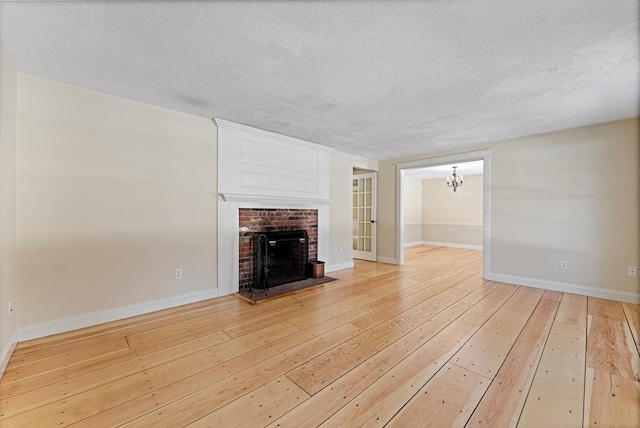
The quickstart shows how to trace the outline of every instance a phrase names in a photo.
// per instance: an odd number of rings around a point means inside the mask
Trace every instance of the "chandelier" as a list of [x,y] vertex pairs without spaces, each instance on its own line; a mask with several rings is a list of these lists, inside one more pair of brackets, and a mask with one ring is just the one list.
[[447,177],[447,185],[448,187],[452,187],[454,192],[456,192],[457,188],[462,186],[463,182],[463,176],[457,176],[456,171],[457,166],[453,166],[453,173],[451,177]]

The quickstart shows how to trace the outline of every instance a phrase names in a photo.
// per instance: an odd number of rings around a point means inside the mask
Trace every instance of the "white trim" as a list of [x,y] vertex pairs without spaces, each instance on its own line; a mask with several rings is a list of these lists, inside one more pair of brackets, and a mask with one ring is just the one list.
[[397,259],[393,258],[377,256],[377,262],[391,264],[398,264],[397,261]]
[[404,171],[400,166],[396,165],[396,243],[395,248],[396,264],[400,265],[404,265],[404,252],[403,248],[404,236],[404,204],[402,203],[404,190],[403,182],[404,176]]
[[491,273],[491,176],[491,151],[488,150],[489,153],[483,158],[483,271]]
[[[434,225],[455,226],[483,226],[482,222],[478,224],[476,223],[455,223],[435,222],[423,222],[422,225]],[[411,224],[409,223],[404,223],[407,224]]]
[[209,289],[175,296],[168,298],[138,304],[128,305],[100,311],[91,312],[30,325],[18,329],[17,336],[18,341],[24,341],[59,333],[70,331],[103,323],[126,318],[160,310],[218,297],[217,289]]
[[16,330],[9,341],[2,350],[0,354],[0,378],[2,377],[10,359],[12,355],[18,340],[18,331]]
[[[353,249],[352,254],[354,258],[370,261],[376,261],[377,251],[377,219],[378,215],[377,208],[377,172],[375,171],[358,174],[353,174],[352,178],[357,180],[360,179],[371,179],[371,232],[370,236],[371,240],[371,244],[370,251]],[[351,203],[353,209],[353,202],[352,204]]]
[[640,293],[636,293],[620,291],[596,287],[537,279],[533,278],[515,276],[506,274],[485,273],[484,278],[488,280],[545,289],[606,299],[627,302],[636,304],[640,304]]
[[412,242],[406,243],[404,245],[404,248],[408,248],[411,247],[424,245],[423,241],[416,241]]
[[[420,168],[430,166],[447,165],[445,164],[460,162],[478,160],[491,156],[492,150],[488,149],[486,150],[481,150],[450,155],[404,162],[396,163],[397,169],[405,169]],[[483,169],[484,173],[486,173],[486,169]]]
[[270,203],[294,205],[307,205],[311,204],[330,205],[331,201],[327,199],[317,198],[305,198],[281,196],[269,196],[252,194],[236,193],[230,193],[226,192],[219,194],[220,199],[225,202],[233,202],[237,201],[242,202],[251,202]]
[[218,128],[240,131],[244,133],[251,134],[258,137],[265,137],[288,143],[328,152],[336,151],[333,147],[326,146],[287,136],[240,124],[217,118],[212,118],[212,120]]
[[[217,273],[218,295],[222,296],[238,292],[239,282],[239,224],[238,209],[243,208],[288,209],[312,209],[318,211],[317,256],[319,260],[328,260],[330,251],[330,164],[332,148],[218,119],[213,119],[218,127],[218,157],[217,222],[217,252],[218,266]],[[259,158],[246,155],[257,148],[264,149]],[[288,154],[290,167],[280,156],[274,156],[275,152]],[[279,177],[274,181],[270,181],[257,185],[265,177]],[[245,173],[254,176],[251,180],[243,182]],[[292,185],[301,180],[307,182],[308,186]],[[243,152],[243,146],[250,152]],[[299,160],[291,164],[291,159]]]
[[467,249],[478,250],[483,250],[483,246],[481,245],[464,244],[454,243],[441,242],[431,241],[422,241],[422,245],[427,245],[447,247]]
[[488,149],[450,155],[404,162],[400,162],[396,164],[396,253],[397,260],[399,265],[404,264],[404,225],[403,190],[404,170],[408,169],[450,164],[451,163],[478,160],[483,159],[483,272],[490,272],[491,260],[491,171],[491,158],[492,150]]
[[355,262],[351,261],[350,262],[346,262],[332,265],[327,265],[325,271],[326,272],[332,272],[346,269],[350,269],[354,267],[354,263]]

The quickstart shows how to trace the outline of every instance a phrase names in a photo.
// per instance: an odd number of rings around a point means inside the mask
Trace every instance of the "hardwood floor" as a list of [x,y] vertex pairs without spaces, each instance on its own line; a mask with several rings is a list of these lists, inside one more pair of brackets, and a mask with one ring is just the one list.
[[482,280],[481,252],[441,247],[408,248],[405,267],[357,261],[355,269],[332,273],[337,281],[256,304],[228,296],[18,344],[0,384],[0,427],[198,426],[341,427],[363,426],[416,427],[436,426],[605,427],[640,427],[640,308],[635,305]]

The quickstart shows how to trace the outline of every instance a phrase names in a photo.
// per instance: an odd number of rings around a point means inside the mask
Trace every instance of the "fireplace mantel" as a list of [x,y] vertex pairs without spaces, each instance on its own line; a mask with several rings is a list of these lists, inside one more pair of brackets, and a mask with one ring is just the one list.
[[327,199],[313,198],[288,197],[284,196],[268,196],[251,194],[233,193],[220,193],[219,196],[223,202],[229,202],[234,201],[241,202],[254,202],[278,204],[297,205],[307,205],[311,204],[324,205],[330,205],[330,200]]
[[316,209],[318,213],[318,235],[317,254],[319,260],[328,260],[330,246],[329,215],[330,202],[329,191],[330,155],[332,148],[216,119],[218,133],[218,296],[236,293],[239,288],[238,268],[239,264],[239,224],[238,209],[243,208],[253,208],[282,209],[293,208]]

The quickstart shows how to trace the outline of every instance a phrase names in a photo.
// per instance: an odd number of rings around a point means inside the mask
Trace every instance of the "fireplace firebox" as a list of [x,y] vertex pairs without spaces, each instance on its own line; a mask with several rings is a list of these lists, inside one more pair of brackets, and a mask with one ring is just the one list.
[[301,280],[307,278],[308,252],[309,238],[306,230],[293,230],[291,231],[261,232],[253,234],[254,262],[253,283],[251,288],[267,290],[271,287]]

